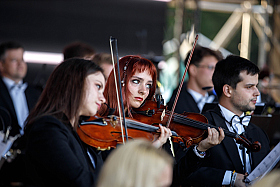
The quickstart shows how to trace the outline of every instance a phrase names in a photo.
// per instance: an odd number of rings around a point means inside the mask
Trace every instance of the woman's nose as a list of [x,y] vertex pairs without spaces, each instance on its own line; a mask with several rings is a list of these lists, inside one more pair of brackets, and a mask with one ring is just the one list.
[[100,96],[101,103],[105,103],[106,101],[105,97],[104,96],[102,92]]
[[139,93],[144,94],[148,93],[147,92],[147,90],[145,84],[141,84],[139,88]]

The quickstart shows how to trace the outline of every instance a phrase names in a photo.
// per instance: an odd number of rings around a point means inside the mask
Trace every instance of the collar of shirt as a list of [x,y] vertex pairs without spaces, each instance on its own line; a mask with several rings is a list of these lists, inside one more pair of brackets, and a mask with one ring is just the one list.
[[208,93],[206,92],[205,96],[204,96],[201,94],[193,90],[188,88],[189,89],[187,89],[190,94],[191,94],[195,101],[197,103],[202,100],[203,97],[207,98],[208,97]]
[[[230,123],[233,116],[235,115],[237,114],[235,114],[226,108],[219,104],[217,105],[220,107],[222,114],[225,118],[227,123],[226,122],[227,126],[231,126],[232,125],[228,123]],[[245,114],[244,113],[239,117],[243,117]]]
[[[231,126],[230,122],[232,118],[232,117],[237,114],[235,114],[219,104],[218,104],[221,110],[222,115],[223,115],[226,120],[226,124],[229,130],[229,131],[234,132],[236,132],[233,129],[232,124]],[[241,149],[240,148],[240,144],[236,143],[237,148],[240,158],[242,162],[243,166],[243,168],[245,164],[246,165],[246,172],[251,172],[251,168],[249,155],[246,153],[245,157],[246,157],[245,163],[244,165],[244,162],[243,151],[246,151]],[[239,117],[243,117],[245,115],[244,113]],[[244,129],[242,125],[241,125],[239,126],[242,126],[243,131]],[[225,181],[225,177],[223,181],[224,183]]]
[[[15,81],[12,80],[6,77],[2,77],[3,82],[5,83],[9,91],[10,91],[12,87],[16,84]],[[19,84],[23,84],[23,81],[22,80],[17,83]]]

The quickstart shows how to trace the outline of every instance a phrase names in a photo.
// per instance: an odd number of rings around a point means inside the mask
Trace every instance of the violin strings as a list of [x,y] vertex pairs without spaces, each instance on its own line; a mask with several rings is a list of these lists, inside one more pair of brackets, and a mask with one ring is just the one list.
[[157,132],[155,131],[159,129],[159,128],[154,126],[145,124],[137,121],[132,121],[134,120],[127,119],[128,125],[129,125],[128,127],[137,129],[141,130],[152,131]]
[[[212,126],[211,125],[201,122],[188,118],[185,116],[183,116],[179,114],[175,114],[174,116],[174,120],[180,122],[184,124],[183,122],[190,122],[193,127],[202,128],[204,130],[206,130],[208,126],[210,127]],[[213,128],[214,128],[216,127],[211,127]]]
[[[188,118],[185,116],[179,114],[175,114],[174,117],[174,121],[179,123],[184,124],[188,123],[188,125],[194,127],[199,128],[203,130],[206,130],[208,127],[217,129],[218,131],[217,127],[210,124],[205,123],[201,122]],[[238,136],[236,133],[233,133],[224,129],[223,129],[226,135],[231,137],[235,137],[234,138]]]
[[[137,129],[151,132],[158,132],[156,131],[160,128],[158,127],[146,124],[141,122],[128,119],[127,118],[128,127]],[[172,136],[178,136],[178,134],[176,132],[172,131],[171,130]]]

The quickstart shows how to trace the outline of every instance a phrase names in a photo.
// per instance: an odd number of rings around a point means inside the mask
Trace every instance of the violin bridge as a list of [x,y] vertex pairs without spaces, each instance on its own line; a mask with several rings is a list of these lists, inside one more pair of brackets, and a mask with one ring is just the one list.
[[117,123],[116,121],[113,121],[112,124],[114,128],[116,127]]
[[165,114],[165,109],[164,109],[161,116],[161,121],[163,121]]
[[115,128],[117,124],[117,117],[115,116],[110,116],[112,126]]

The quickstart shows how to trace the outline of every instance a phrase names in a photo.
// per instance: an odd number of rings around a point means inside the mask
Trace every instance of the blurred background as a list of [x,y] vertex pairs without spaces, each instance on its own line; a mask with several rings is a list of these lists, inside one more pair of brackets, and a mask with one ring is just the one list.
[[43,86],[55,66],[63,60],[62,50],[68,44],[75,41],[85,42],[93,47],[97,53],[103,52],[110,53],[109,39],[111,35],[117,39],[119,56],[131,54],[138,54],[150,58],[159,68],[159,77],[162,87],[162,93],[167,102],[182,75],[184,68],[182,63],[187,52],[191,49],[196,33],[199,37],[198,44],[222,51],[225,58],[228,54],[235,54],[249,59],[258,65],[260,69],[268,72],[269,82],[266,86],[276,102],[280,103],[279,85],[280,79],[280,55],[279,34],[280,24],[279,7],[280,1],[274,0],[250,0],[246,1],[240,0],[150,0],[0,0],[0,42],[11,40],[19,42],[26,48],[25,59],[28,64],[28,73],[25,79],[29,83]]
[[159,70],[159,89],[167,104],[173,91],[177,87],[185,69],[183,62],[188,52],[192,47],[195,36],[199,35],[198,44],[216,50],[220,50],[225,58],[229,54],[239,55],[257,64],[261,71],[259,83],[259,88],[261,92],[272,97],[275,103],[267,108],[264,114],[273,114],[273,116],[259,117],[254,118],[254,123],[262,127],[268,134],[271,140],[280,141],[280,128],[278,124],[280,119],[280,9],[280,0],[152,0],[0,0],[0,42],[12,40],[21,43],[25,48],[24,58],[28,65],[28,73],[24,80],[29,83],[43,88],[51,72],[63,59],[62,49],[69,44],[78,41],[86,43],[93,47],[96,53],[110,53],[110,47],[109,40],[111,36],[117,39],[119,57],[126,55],[141,55],[153,61]]

